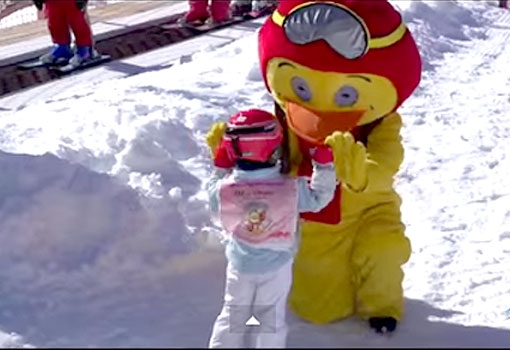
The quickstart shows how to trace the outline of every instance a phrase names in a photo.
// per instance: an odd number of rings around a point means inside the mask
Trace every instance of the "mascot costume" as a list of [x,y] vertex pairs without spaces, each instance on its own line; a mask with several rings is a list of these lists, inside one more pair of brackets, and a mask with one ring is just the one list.
[[[394,177],[403,161],[403,147],[400,134],[402,122],[397,110],[418,86],[421,76],[421,58],[415,42],[399,14],[387,0],[348,0],[312,1],[286,0],[281,2],[259,31],[259,59],[265,83],[275,102],[275,113],[287,130],[282,171],[302,175],[311,174],[311,164],[307,149],[325,142],[333,148],[338,185],[334,199],[322,212],[302,215],[302,240],[294,265],[294,280],[289,300],[291,308],[301,317],[313,323],[322,324],[357,315],[366,320],[376,332],[394,331],[403,313],[402,265],[410,258],[411,247],[402,222],[400,209],[401,201],[393,186]],[[218,136],[225,127],[216,123],[207,136],[209,145],[214,150]]]

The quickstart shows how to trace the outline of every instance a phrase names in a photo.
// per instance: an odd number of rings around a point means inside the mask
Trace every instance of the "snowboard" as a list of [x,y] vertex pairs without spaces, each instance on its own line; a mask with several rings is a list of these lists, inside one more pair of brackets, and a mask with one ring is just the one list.
[[33,60],[16,65],[18,69],[23,70],[29,70],[39,68],[46,68],[62,66],[67,64],[67,62],[57,63],[46,63],[39,60],[41,59],[35,59],[37,60]]
[[101,54],[96,57],[90,60],[86,61],[79,66],[75,66],[70,63],[62,66],[52,66],[48,68],[60,75],[64,75],[89,68],[94,67],[111,60],[111,56],[109,55]]

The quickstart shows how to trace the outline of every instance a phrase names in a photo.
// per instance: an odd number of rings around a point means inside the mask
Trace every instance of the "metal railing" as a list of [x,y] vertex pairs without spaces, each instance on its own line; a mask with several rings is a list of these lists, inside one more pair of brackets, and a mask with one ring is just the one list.
[[[32,0],[0,0],[0,29],[12,27],[23,24],[34,22],[38,20],[44,19],[44,15],[43,11],[38,11],[34,5]],[[118,0],[89,0],[88,9],[103,6],[113,2],[118,2]]]

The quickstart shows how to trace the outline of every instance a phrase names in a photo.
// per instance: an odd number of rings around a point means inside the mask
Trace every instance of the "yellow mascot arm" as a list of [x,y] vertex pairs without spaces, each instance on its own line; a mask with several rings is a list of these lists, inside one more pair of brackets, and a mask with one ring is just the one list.
[[383,119],[381,123],[372,130],[368,137],[367,147],[369,163],[367,176],[368,178],[366,191],[375,192],[383,192],[391,190],[393,187],[395,174],[398,172],[404,157],[404,150],[400,133],[402,126],[402,121],[401,116],[397,113],[392,113]]
[[212,156],[214,157],[214,155],[218,146],[219,146],[223,136],[226,129],[226,123],[224,122],[217,122],[212,125],[210,129],[206,135],[206,142],[208,145]]
[[401,116],[397,113],[392,113],[384,118],[380,124],[374,128],[368,137],[367,148],[360,142],[356,142],[350,132],[335,132],[326,138],[325,143],[329,145],[333,150],[337,175],[338,179],[348,188],[354,192],[374,192],[387,191],[391,189],[393,185],[393,177],[398,170],[403,159],[403,147],[401,141],[400,130],[402,125]]

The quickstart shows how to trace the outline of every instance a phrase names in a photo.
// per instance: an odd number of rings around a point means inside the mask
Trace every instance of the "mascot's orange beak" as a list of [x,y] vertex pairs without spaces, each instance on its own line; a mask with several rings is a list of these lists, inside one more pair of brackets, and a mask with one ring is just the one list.
[[322,143],[326,137],[330,135],[335,131],[349,131],[356,127],[358,123],[366,111],[364,110],[353,110],[329,112],[320,112],[310,110],[291,101],[286,104],[286,114],[288,118],[289,127],[300,137],[312,143]]

